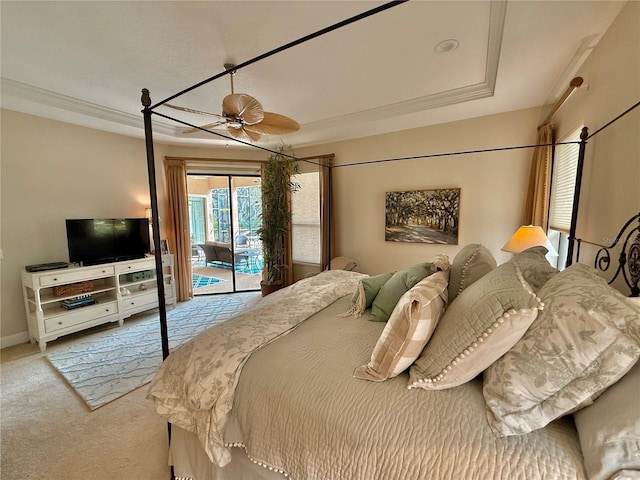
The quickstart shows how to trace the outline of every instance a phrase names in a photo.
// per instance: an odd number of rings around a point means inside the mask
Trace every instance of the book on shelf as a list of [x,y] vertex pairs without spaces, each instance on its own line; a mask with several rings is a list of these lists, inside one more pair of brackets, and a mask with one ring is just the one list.
[[92,296],[88,295],[82,295],[74,298],[66,299],[62,301],[62,307],[69,310],[98,303]]

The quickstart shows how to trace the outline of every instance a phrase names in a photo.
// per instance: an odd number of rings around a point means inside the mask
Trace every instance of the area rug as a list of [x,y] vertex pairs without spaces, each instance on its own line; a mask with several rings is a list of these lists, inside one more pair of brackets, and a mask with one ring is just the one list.
[[192,274],[192,285],[194,289],[206,287],[220,282],[223,280],[216,278],[202,275]]
[[[159,318],[157,314],[149,319],[129,327],[125,326],[96,340],[80,343],[64,351],[50,353],[46,356],[51,364],[57,369],[92,410],[96,409],[112,401],[149,382],[162,362],[161,340]],[[175,308],[167,311],[167,326],[170,349],[176,348],[213,324],[229,319],[249,303],[260,297],[260,293],[251,292],[239,294],[202,297],[179,303]]]

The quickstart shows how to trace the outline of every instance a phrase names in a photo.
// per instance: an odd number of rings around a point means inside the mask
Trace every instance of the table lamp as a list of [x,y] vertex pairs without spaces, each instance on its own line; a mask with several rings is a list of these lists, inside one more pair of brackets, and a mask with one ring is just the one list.
[[521,226],[501,249],[503,251],[515,253],[518,253],[531,247],[538,246],[542,246],[546,247],[548,251],[548,255],[557,256],[558,254],[540,226],[528,225],[526,226]]

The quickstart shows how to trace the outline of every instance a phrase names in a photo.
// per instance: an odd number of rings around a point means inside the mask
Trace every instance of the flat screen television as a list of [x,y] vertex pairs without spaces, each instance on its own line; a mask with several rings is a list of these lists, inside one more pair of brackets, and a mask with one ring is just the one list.
[[120,219],[66,219],[66,227],[70,263],[78,263],[82,265],[91,265],[142,258],[150,251],[149,223],[147,218],[124,218]]

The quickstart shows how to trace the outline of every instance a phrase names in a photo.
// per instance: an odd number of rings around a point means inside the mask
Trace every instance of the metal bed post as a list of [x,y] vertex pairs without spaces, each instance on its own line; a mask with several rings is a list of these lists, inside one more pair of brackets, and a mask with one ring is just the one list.
[[158,295],[162,344],[163,359],[166,359],[169,354],[166,314],[165,296],[162,265],[162,253],[160,247],[159,217],[154,153],[151,115],[149,90],[143,88],[141,101],[144,107],[143,111],[145,134],[146,150],[152,217],[153,240],[156,247],[154,252],[158,287],[157,291]]
[[328,182],[328,205],[327,246],[327,256],[328,268],[330,269],[331,262],[332,246],[332,207],[333,203],[332,199],[333,195],[333,162],[331,162],[329,166],[328,175],[329,175]]
[[581,187],[585,154],[586,144],[589,137],[587,127],[583,127],[580,136],[580,140],[578,160],[576,175],[576,181],[574,191],[572,214],[569,236],[569,241],[567,253],[567,257],[565,266],[567,267],[571,265],[573,261],[574,243],[576,240],[577,217],[578,213]]
[[[167,325],[164,282],[162,262],[162,252],[160,246],[159,217],[156,180],[151,113],[151,101],[149,90],[145,88],[142,91],[141,101],[144,108],[142,112],[144,121],[147,164],[149,188],[151,204],[153,240],[155,247],[154,252],[156,271],[161,337],[163,360],[167,358],[169,354],[169,349]],[[169,444],[171,439],[171,423],[167,422],[168,438]],[[170,479],[175,480],[174,467],[170,466]]]

